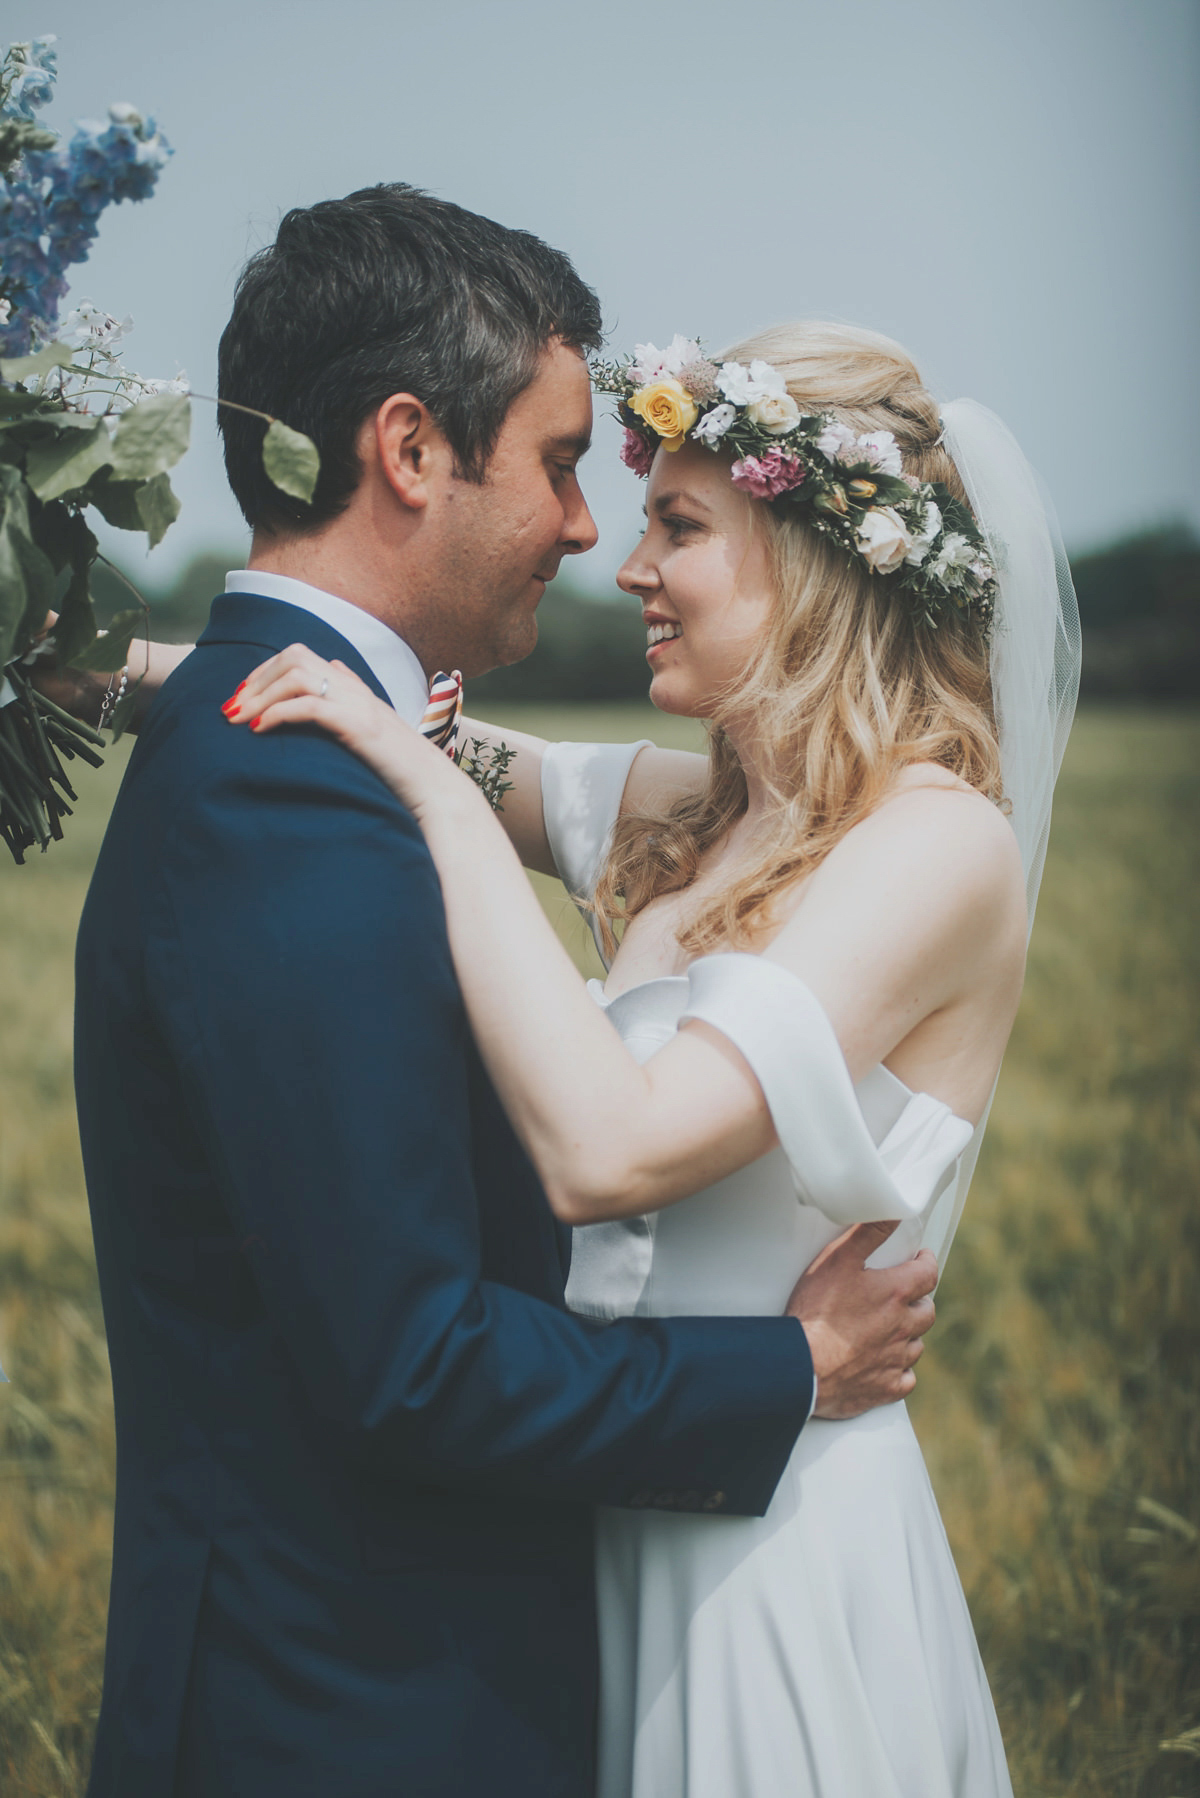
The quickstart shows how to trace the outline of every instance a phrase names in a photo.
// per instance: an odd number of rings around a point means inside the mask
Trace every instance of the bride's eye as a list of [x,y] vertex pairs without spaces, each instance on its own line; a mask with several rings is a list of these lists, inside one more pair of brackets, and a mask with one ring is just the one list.
[[698,522],[678,515],[668,515],[662,519],[673,542],[683,542],[690,533],[698,532],[701,528]]

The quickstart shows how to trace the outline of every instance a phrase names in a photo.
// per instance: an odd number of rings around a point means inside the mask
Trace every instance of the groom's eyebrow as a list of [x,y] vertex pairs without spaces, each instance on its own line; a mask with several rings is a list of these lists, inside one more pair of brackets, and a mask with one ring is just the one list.
[[583,457],[590,449],[592,440],[589,432],[565,434],[551,439],[547,446],[549,453],[571,455],[577,460]]

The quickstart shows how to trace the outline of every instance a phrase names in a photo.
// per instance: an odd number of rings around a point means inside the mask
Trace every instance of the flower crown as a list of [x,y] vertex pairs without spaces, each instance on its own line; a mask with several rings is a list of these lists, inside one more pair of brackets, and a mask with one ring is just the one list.
[[939,616],[971,616],[990,626],[998,588],[995,568],[973,514],[941,483],[921,482],[903,471],[899,447],[890,431],[858,435],[829,412],[803,415],[779,371],[767,361],[715,363],[705,357],[699,341],[676,336],[665,351],[641,343],[627,363],[592,362],[593,386],[618,398],[618,414],[626,428],[621,458],[636,474],[646,477],[658,447],[674,453],[689,439],[710,449],[736,452],[730,472],[733,484],[756,498],[780,503],[862,562],[873,575],[885,576],[924,622],[935,629]]

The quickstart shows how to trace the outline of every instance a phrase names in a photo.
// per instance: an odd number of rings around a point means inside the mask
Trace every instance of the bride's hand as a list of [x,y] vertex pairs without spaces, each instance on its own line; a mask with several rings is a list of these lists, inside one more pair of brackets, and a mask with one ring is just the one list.
[[369,764],[418,818],[435,800],[439,808],[474,792],[473,785],[460,774],[451,760],[374,694],[352,670],[339,660],[325,661],[304,645],[295,644],[256,668],[222,708],[228,721],[265,734],[284,724],[317,724]]

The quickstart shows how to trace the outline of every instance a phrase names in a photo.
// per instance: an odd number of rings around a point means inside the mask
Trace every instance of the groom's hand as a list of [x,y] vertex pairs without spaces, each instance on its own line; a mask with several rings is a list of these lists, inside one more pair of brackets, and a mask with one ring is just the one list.
[[922,1338],[935,1321],[933,1294],[938,1275],[937,1262],[928,1251],[888,1269],[868,1269],[863,1264],[897,1227],[891,1222],[858,1225],[836,1240],[811,1264],[793,1291],[786,1311],[803,1323],[810,1346],[817,1383],[816,1417],[844,1419],[905,1397],[915,1386],[914,1364],[923,1352]]

